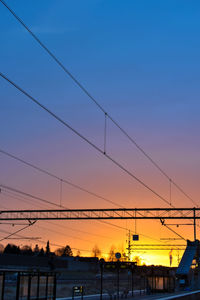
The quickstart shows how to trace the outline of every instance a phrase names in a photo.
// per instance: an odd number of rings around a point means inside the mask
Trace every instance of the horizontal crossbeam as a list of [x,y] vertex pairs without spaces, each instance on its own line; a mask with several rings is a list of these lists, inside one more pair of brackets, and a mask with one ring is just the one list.
[[29,210],[4,210],[0,211],[0,221],[5,220],[9,221],[24,220],[80,220],[113,219],[158,219],[162,220],[167,219],[200,219],[200,208],[121,208],[117,208],[115,209],[69,209]]

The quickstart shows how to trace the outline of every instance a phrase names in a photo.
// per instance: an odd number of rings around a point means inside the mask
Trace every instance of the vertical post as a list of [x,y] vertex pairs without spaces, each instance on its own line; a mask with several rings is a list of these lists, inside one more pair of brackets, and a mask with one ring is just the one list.
[[39,294],[40,290],[39,286],[40,288],[40,274],[38,271],[37,282],[37,299],[39,299]]
[[194,206],[193,210],[194,220],[194,241],[196,241],[196,210]]
[[72,289],[72,300],[74,300],[74,286]]
[[16,295],[16,300],[19,300],[20,288],[20,272],[18,272],[17,279]]
[[83,286],[82,286],[81,299],[82,300],[83,300],[84,290]]
[[46,275],[46,292],[45,299],[47,300],[48,298],[48,272]]
[[130,263],[131,257],[131,248],[130,235],[130,231],[129,229],[128,236],[128,259]]
[[135,234],[137,234],[137,228],[136,215],[136,208],[135,210]]
[[120,262],[118,258],[117,265],[117,299],[119,300],[119,276]]
[[134,288],[133,275],[133,268],[131,265],[131,275],[132,273],[131,278],[131,286],[132,294],[132,298],[134,295]]
[[53,292],[53,300],[56,300],[56,284],[57,286],[56,274],[54,274],[54,279]]
[[3,275],[2,279],[2,283],[1,296],[1,300],[4,300],[4,296],[5,286],[5,272],[3,272],[3,273],[2,277]]
[[31,296],[31,274],[29,274],[28,279],[28,291],[27,300],[30,300]]
[[100,266],[101,276],[100,281],[101,279],[100,286],[100,300],[102,300],[103,288],[103,261],[100,261]]

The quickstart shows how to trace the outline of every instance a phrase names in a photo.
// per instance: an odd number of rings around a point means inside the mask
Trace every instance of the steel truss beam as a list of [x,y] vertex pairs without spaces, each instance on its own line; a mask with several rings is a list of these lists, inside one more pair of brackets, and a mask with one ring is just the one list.
[[64,209],[35,210],[4,210],[0,211],[0,221],[4,220],[10,221],[23,220],[27,220],[31,221],[36,220],[81,220],[104,219],[154,219],[164,220],[169,219],[200,219],[200,208],[125,208],[123,209],[119,208],[114,209]]

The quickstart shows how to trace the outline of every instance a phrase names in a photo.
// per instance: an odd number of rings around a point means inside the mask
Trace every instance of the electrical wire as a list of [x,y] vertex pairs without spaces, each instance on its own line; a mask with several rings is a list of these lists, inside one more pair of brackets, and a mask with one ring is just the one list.
[[[8,191],[14,192],[13,191],[21,195],[22,195],[23,199],[22,200],[18,197],[11,195],[6,195],[12,197],[20,201],[25,201],[23,196],[29,197],[43,202],[47,203],[47,200],[36,196],[11,187],[3,185],[0,184],[2,194],[6,193],[7,194],[7,191],[4,191],[4,188],[9,190]],[[127,228],[124,227],[119,225],[113,224],[107,221],[103,220],[98,220],[98,221],[107,225],[110,226],[123,230],[127,231]],[[159,241],[159,240],[147,235],[141,234],[140,232],[140,235],[151,240]],[[92,234],[88,232],[84,232],[79,230],[70,228],[71,230],[78,231],[80,232],[98,236],[100,236],[96,234]],[[56,226],[61,227],[63,228],[64,227],[58,224],[53,224]],[[60,208],[60,205],[58,204],[53,204],[55,205]],[[49,221],[45,221],[47,222],[52,224],[53,223]],[[130,230],[130,232],[134,233],[134,231]],[[63,206],[63,208],[68,209],[68,208]],[[54,203],[49,201],[48,201],[48,203]],[[25,202],[31,201],[27,199],[27,201]],[[68,229],[68,227],[65,228]],[[6,209],[5,206],[4,208]],[[108,237],[103,237],[106,238]],[[2,188],[3,186],[3,190]],[[101,235],[100,237],[102,237]]]
[[15,235],[20,232],[28,228],[34,224],[35,224],[35,222],[31,222],[33,223],[30,223],[22,228],[14,232],[9,234],[9,235],[5,237],[0,239],[0,242],[5,240],[9,238],[14,235]]
[[132,246],[135,247],[148,247],[146,246],[151,247],[159,247],[157,246],[162,247],[167,247],[165,246],[170,247],[175,247],[173,246],[180,247],[184,247],[187,245],[183,244],[136,244]]
[[0,148],[0,153],[1,153],[19,162],[23,163],[23,164],[32,168],[53,178],[54,178],[81,191],[91,195],[99,199],[103,200],[112,204],[115,206],[123,208],[124,207],[117,203],[102,196],[97,194],[70,181],[60,177],[32,163],[25,161],[25,160],[18,157],[17,156],[10,153],[1,149]]
[[166,228],[182,239],[186,241],[188,240],[186,239],[174,230],[165,224],[163,224]]
[[[4,150],[0,149],[0,153],[1,153],[7,156],[32,168],[45,174],[61,181],[64,183],[68,184],[82,191],[101,199],[111,203],[116,206],[124,208],[124,207],[113,201],[99,195],[84,188],[80,186],[58,176],[42,168],[24,160]],[[101,220],[102,223],[108,224],[127,231],[127,228],[126,228],[119,226],[116,225],[116,226],[108,222]],[[148,238],[150,237],[140,234],[141,235]],[[152,237],[149,239],[153,239]]]
[[[53,222],[48,221],[44,220],[46,221],[42,221],[50,224],[52,224],[60,228],[64,228],[68,230],[71,230],[77,232],[83,233],[89,235],[100,237],[105,239],[109,239],[110,241],[110,238],[108,237],[97,234],[96,234],[89,232],[77,229],[72,228],[67,226],[67,227],[62,225],[51,223]],[[21,194],[18,198],[14,193],[14,195],[9,193],[11,192],[3,191],[2,190],[2,195],[6,194],[4,195],[7,197],[9,197],[17,200],[20,201],[30,204],[30,199],[24,199],[24,197],[20,198],[21,196]],[[42,208],[47,207],[44,205],[38,205]],[[60,205],[57,206],[60,207]],[[6,209],[5,206],[4,208]],[[9,223],[4,223],[7,224]],[[30,196],[32,196],[31,194]],[[108,224],[110,224],[109,222]],[[57,233],[59,233],[58,231]]]
[[62,124],[69,129],[75,134],[87,143],[99,153],[106,157],[109,160],[115,165],[143,186],[164,202],[169,205],[171,203],[158,193],[152,188],[148,186],[145,182],[140,179],[130,171],[127,169],[113,158],[107,154],[96,145],[79,132],[66,122],[53,112],[37,100],[24,90],[2,73],[0,71],[0,76],[8,82],[23,94],[26,96],[43,110],[45,111],[54,118]]
[[[20,232],[24,230],[34,224],[36,223],[34,222],[32,222],[20,229],[12,233],[9,232],[4,230],[0,230],[0,232],[6,233],[9,235],[5,237],[1,239],[0,238],[0,242],[7,239],[12,239],[11,237],[14,235],[18,236],[21,239],[29,239],[37,241],[39,243],[47,244],[45,243],[47,242],[40,240],[42,239],[34,238],[30,238],[24,237],[18,234]],[[42,229],[49,230],[49,231],[57,233],[63,235],[67,236],[66,234],[50,229],[43,227],[39,225],[36,226]],[[81,238],[77,238],[73,236],[73,238],[85,241],[89,241]],[[52,245],[60,247],[64,247],[61,245],[51,243]],[[84,251],[89,252],[89,250],[85,250],[81,249],[81,251]],[[72,248],[71,249],[79,250],[80,249],[70,247]],[[51,222],[45,221],[49,223]],[[66,228],[64,227],[62,226],[62,228]]]
[[[59,207],[61,206],[60,205],[47,200],[39,197],[37,196],[35,196],[29,193],[24,192],[15,188],[10,187],[0,183],[0,186],[1,190],[5,189],[10,191],[15,192],[24,196],[29,197],[31,198],[45,203],[48,204],[58,207]],[[60,207],[65,208],[67,209],[69,209],[63,206]]]
[[[21,24],[32,36],[40,45],[56,62],[71,78],[83,91],[99,108],[105,115],[105,121],[107,116],[127,138],[143,153],[145,157],[149,159],[154,166],[172,183],[190,200],[197,206],[198,206],[196,202],[189,196],[184,192],[182,188],[171,179],[167,174],[143,149],[119,124],[112,118],[98,102],[88,91],[72,74],[45,45],[41,41],[30,29],[15,13],[3,0],[0,0],[2,3],[11,13]],[[104,152],[94,144],[79,133],[66,123],[59,118],[53,113],[36,100],[32,98],[32,100],[39,105],[49,113],[56,118],[66,126],[77,134],[88,143],[98,151],[102,153],[115,164],[120,168],[127,173],[141,184],[148,189],[158,197],[171,206],[171,195],[170,198],[170,203],[165,198],[161,196],[147,185],[141,180],[134,175],[121,165],[111,157],[106,154],[105,149],[105,139],[104,142]],[[12,82],[7,79],[10,83]],[[104,135],[104,139],[105,137],[107,135]],[[27,96],[29,95],[25,93]],[[17,87],[16,85],[13,86]]]
[[[33,32],[13,10],[7,5],[5,1],[1,0],[0,0],[1,2],[10,12],[16,19],[29,33],[35,40],[51,57],[62,69],[75,83],[95,104],[104,114],[106,118],[107,116],[115,125],[128,139],[131,143],[133,143],[140,152],[160,171],[162,175],[168,179],[177,189],[185,195],[185,197],[189,199],[192,203],[198,207],[198,205],[196,201],[195,201],[184,191],[182,187],[181,187],[173,180],[171,178],[147,152],[122,128],[117,121],[114,120],[114,119],[103,107],[80,82],[64,65],[56,56],[56,55],[52,53],[48,47],[39,39],[37,35],[33,33]],[[105,145],[104,146],[104,152],[106,155],[105,150]]]

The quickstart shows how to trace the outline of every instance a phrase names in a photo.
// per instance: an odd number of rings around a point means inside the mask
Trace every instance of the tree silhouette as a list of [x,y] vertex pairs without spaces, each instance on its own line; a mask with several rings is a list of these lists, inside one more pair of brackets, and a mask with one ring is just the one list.
[[95,245],[92,250],[92,256],[95,257],[100,257],[101,255],[101,251],[97,245]]
[[5,248],[3,253],[10,254],[20,254],[20,252],[21,252],[19,247],[13,244],[7,244],[7,246]]
[[20,250],[22,255],[32,255],[33,253],[32,248],[30,246],[26,245],[24,245]]
[[116,249],[117,248],[113,245],[112,245],[109,252],[109,256],[108,260],[111,261],[115,261],[116,259],[115,255]]
[[73,253],[70,246],[68,245],[67,245],[64,247],[58,248],[55,252],[57,256],[73,256]]
[[39,252],[39,256],[44,256],[44,249],[42,247]]
[[34,254],[37,254],[35,255],[39,254],[39,250],[40,252],[38,244],[36,244],[34,250],[33,249]]
[[46,255],[49,256],[50,252],[49,240],[47,241],[46,250]]

